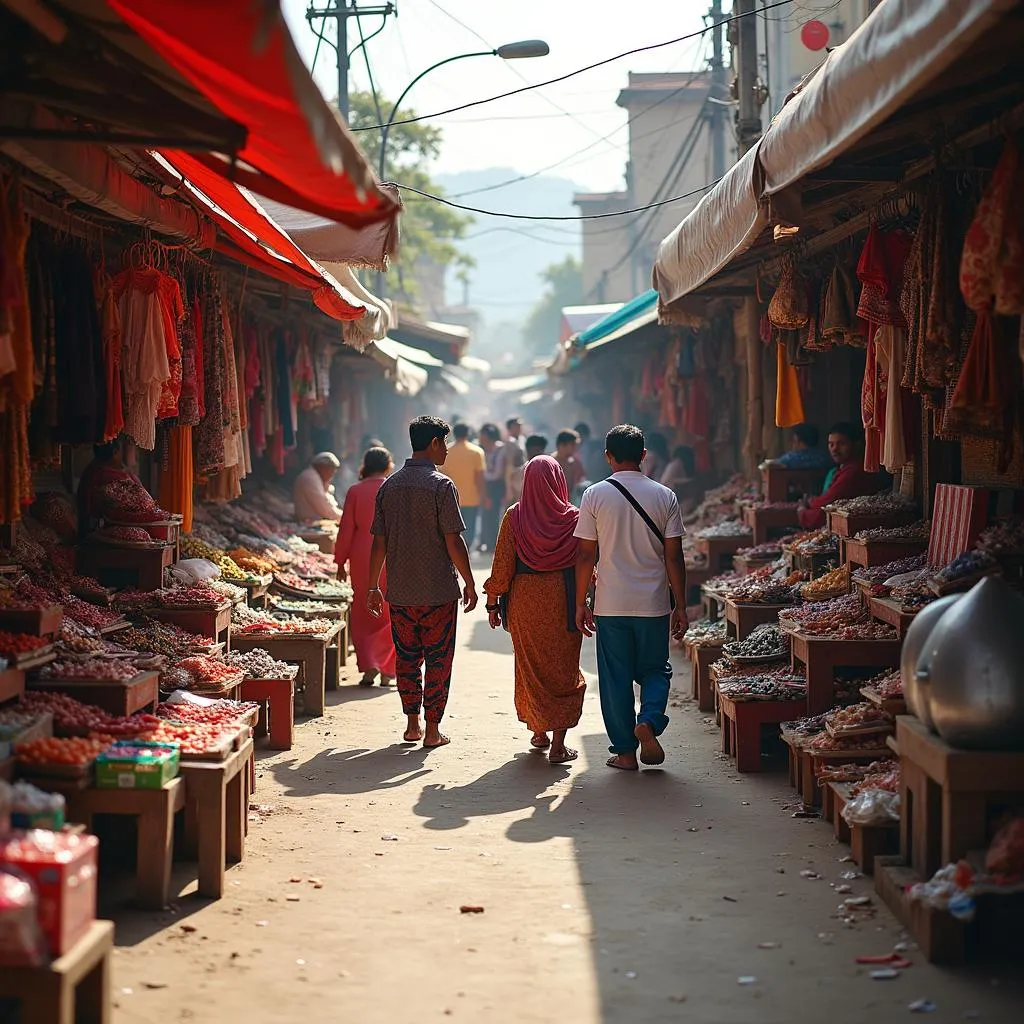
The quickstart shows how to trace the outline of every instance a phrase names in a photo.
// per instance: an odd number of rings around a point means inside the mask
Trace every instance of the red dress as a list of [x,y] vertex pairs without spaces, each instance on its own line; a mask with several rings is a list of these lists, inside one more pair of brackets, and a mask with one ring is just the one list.
[[[346,496],[335,549],[335,562],[340,566],[349,563],[349,576],[354,592],[350,621],[353,642],[356,650],[358,669],[364,673],[377,669],[383,676],[396,677],[396,653],[392,636],[390,609],[385,601],[383,614],[375,619],[366,609],[366,599],[370,588],[369,567],[372,538],[370,530],[373,520],[377,493],[385,479],[381,477],[374,477],[359,482],[350,489]],[[380,588],[386,590],[385,574],[382,573]]]

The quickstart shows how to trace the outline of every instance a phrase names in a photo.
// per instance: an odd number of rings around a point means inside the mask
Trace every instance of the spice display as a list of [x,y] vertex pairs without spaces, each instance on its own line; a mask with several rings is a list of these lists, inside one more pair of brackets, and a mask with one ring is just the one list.
[[226,581],[220,579],[207,581],[207,586],[222,598],[235,603],[245,600],[247,595],[245,588],[237,586]]
[[172,722],[161,719],[160,724],[150,731],[138,737],[141,741],[157,743],[177,744],[180,748],[182,756],[193,755],[202,755],[213,751],[222,746],[235,730],[218,725],[210,725],[191,722]]
[[161,703],[157,708],[156,713],[159,719],[177,723],[192,724],[221,728],[228,727],[238,727],[246,716],[259,709],[259,704],[248,702],[241,702],[222,699],[203,706],[187,702]]
[[790,609],[786,609],[780,613],[780,622],[798,626],[802,632],[819,633],[829,632],[833,629],[863,621],[868,616],[859,595],[847,595],[822,602],[817,602]]
[[201,558],[210,561],[220,569],[223,578],[230,580],[244,580],[250,578],[251,574],[242,569],[225,551],[214,547],[193,535],[181,535],[179,543],[182,558]]
[[181,660],[175,665],[176,669],[189,675],[191,682],[187,689],[218,689],[237,684],[241,679],[241,673],[235,668],[229,666],[217,658],[203,655],[195,655]]
[[718,661],[712,666],[717,688],[720,694],[736,701],[769,700],[804,700],[806,696],[806,680],[804,676],[784,667],[743,671],[725,661]]
[[758,627],[744,639],[726,643],[723,647],[723,653],[731,662],[764,662],[782,659],[788,655],[788,638],[781,633],[777,625],[767,624]]
[[725,643],[727,639],[727,623],[723,620],[713,621],[704,619],[690,624],[685,635],[685,642],[689,643],[696,647],[702,647],[719,646]]
[[930,521],[924,520],[902,526],[872,528],[859,531],[855,536],[856,540],[866,542],[878,542],[927,543],[929,539],[931,526]]
[[169,588],[158,592],[160,604],[166,609],[203,608],[215,608],[223,603],[223,596],[216,590],[204,582],[198,582],[192,585]]
[[848,564],[839,567],[811,581],[804,584],[800,587],[800,595],[805,601],[814,602],[829,600],[847,594],[850,588],[850,569]]
[[275,659],[266,651],[259,647],[247,652],[230,652],[225,655],[225,662],[230,668],[244,672],[246,678],[253,679],[282,679],[293,678],[297,673],[297,666]]
[[10,659],[16,656],[28,654],[33,651],[46,647],[50,642],[49,638],[13,633],[0,630],[0,655]]
[[828,510],[850,516],[859,515],[881,515],[899,513],[905,514],[914,510],[914,503],[899,495],[891,492],[882,492],[872,495],[865,495],[836,501],[827,506]]
[[197,650],[208,649],[215,644],[212,638],[198,636],[169,623],[163,623],[150,620],[142,626],[128,628],[118,633],[118,639],[122,646],[140,651],[163,655],[173,659],[180,659]]
[[63,606],[65,615],[84,625],[97,629],[102,629],[118,621],[120,617],[120,613],[88,603],[74,596],[52,577],[39,576],[35,582],[23,578],[16,586],[17,597],[26,602],[28,607],[43,608],[58,604]]
[[893,729],[892,718],[877,705],[869,702],[863,702],[829,712],[826,721],[826,728],[832,736],[868,733],[891,733]]
[[272,574],[280,568],[279,564],[274,560],[263,555],[259,555],[243,546],[230,549],[227,553],[241,568],[261,575]]
[[17,745],[15,752],[17,761],[23,766],[32,767],[51,765],[86,767],[110,745],[109,741],[79,737],[66,738],[52,737]]
[[135,677],[139,672],[135,666],[114,660],[94,657],[81,660],[57,660],[42,668],[39,676],[44,679],[58,679],[127,681]]
[[738,582],[730,588],[726,596],[737,603],[791,604],[799,600],[799,584],[806,578],[806,574],[801,572],[789,573],[783,567],[768,574],[753,573],[740,578]]
[[105,485],[100,491],[100,506],[104,519],[118,523],[138,523],[168,521],[172,515],[159,507],[147,490],[134,477],[125,477]]
[[882,565],[870,567],[860,567],[853,574],[852,579],[856,582],[871,584],[873,588],[880,587],[889,579],[907,573],[917,571],[925,567],[926,563],[926,553],[897,560]]
[[752,537],[752,529],[740,521],[733,519],[720,522],[697,531],[695,535],[698,539],[709,539],[743,537]]
[[818,530],[797,534],[787,538],[783,542],[783,549],[793,554],[804,555],[823,555],[838,553],[838,539],[826,527]]
[[351,588],[342,586],[339,581],[332,581],[324,579],[311,580],[300,577],[294,573],[288,572],[279,572],[274,574],[274,579],[280,586],[316,597],[343,600],[351,596]]

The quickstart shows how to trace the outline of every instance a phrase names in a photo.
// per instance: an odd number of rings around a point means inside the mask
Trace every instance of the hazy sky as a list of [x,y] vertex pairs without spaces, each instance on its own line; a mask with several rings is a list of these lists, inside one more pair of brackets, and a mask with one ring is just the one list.
[[[436,70],[415,86],[407,101],[421,114],[436,111],[532,83],[557,76],[628,49],[656,43],[699,30],[710,0],[632,0],[627,6],[607,0],[398,0],[399,13],[367,47],[377,88],[393,100],[417,73],[445,57],[522,39],[541,38],[550,43],[549,57],[506,62],[496,57],[478,57]],[[626,114],[614,102],[630,71],[678,71],[701,67],[710,51],[709,35],[618,60],[560,83],[436,119],[433,123],[444,129],[444,149],[434,171],[447,172],[499,166],[527,173],[558,163],[548,173],[568,177],[590,190],[609,190],[621,186],[626,158]],[[284,0],[283,9],[307,65],[312,61],[317,42],[305,19],[306,0]],[[334,49],[323,45],[315,67],[315,79],[328,97],[337,93]],[[355,54],[349,87],[367,88],[367,72],[361,54]],[[501,189],[482,195],[490,208],[500,208]],[[359,41],[355,19],[349,19],[349,50]],[[380,18],[362,18],[365,35],[379,26]],[[334,38],[333,22],[328,25],[329,38]],[[360,0],[363,7],[376,0]]]

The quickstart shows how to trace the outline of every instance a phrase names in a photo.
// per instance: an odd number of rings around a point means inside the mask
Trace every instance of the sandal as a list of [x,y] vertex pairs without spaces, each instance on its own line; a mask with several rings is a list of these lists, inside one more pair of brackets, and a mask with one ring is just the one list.
[[558,765],[567,763],[576,760],[579,755],[578,751],[568,747],[564,747],[560,756],[556,757],[553,752],[548,756],[549,762],[554,765]]
[[546,749],[551,746],[551,741],[547,734],[542,732],[536,732],[532,734],[531,743],[531,747],[540,750]]
[[619,757],[622,755],[612,755],[606,762],[607,766],[615,768],[619,770],[628,771],[638,771],[638,764],[625,764],[619,763]]

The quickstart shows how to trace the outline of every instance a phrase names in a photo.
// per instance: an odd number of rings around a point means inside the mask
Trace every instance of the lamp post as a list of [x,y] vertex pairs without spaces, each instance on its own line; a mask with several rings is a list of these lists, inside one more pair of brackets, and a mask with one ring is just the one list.
[[390,128],[395,120],[400,106],[410,91],[421,79],[434,70],[452,62],[473,57],[488,56],[497,56],[505,60],[521,59],[545,56],[550,52],[549,44],[542,40],[525,40],[506,44],[493,50],[464,53],[444,59],[432,65],[416,76],[404,89],[393,106],[387,121],[383,126],[380,146],[378,171],[381,181],[385,176],[386,151]]

